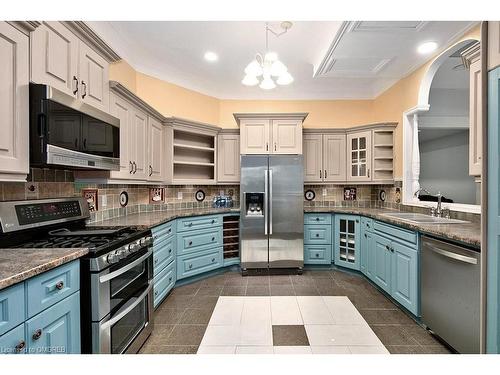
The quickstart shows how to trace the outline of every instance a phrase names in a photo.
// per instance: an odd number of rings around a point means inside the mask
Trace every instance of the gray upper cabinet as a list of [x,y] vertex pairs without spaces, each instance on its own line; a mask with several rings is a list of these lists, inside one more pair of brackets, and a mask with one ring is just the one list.
[[0,63],[2,67],[0,73],[0,180],[19,181],[25,181],[29,166],[29,117],[28,113],[29,109],[29,40],[28,36],[11,25],[5,22],[0,22]]
[[304,182],[308,183],[321,182],[323,181],[323,134],[315,134],[305,133],[303,136],[303,152],[304,174]]
[[341,182],[346,180],[346,134],[326,134],[306,133],[303,138],[304,172],[304,180],[307,183],[322,182]]
[[223,130],[222,132],[218,134],[217,141],[217,182],[222,183],[240,183],[240,135],[236,132],[225,133]]
[[372,141],[372,130],[366,130],[368,131],[354,132],[347,135],[347,180],[353,182],[362,182],[371,181],[372,171],[371,172],[372,151],[371,147]]
[[488,21],[488,55],[487,53],[488,59],[487,65],[488,67],[488,71],[495,69],[496,67],[500,66],[500,21]]
[[109,62],[81,40],[68,28],[61,22],[45,21],[31,33],[31,80],[36,83],[49,85],[104,111],[109,111]]

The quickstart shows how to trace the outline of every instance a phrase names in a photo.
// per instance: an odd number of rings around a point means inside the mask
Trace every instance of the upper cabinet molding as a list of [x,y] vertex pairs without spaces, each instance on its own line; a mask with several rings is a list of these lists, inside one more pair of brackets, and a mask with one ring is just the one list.
[[304,134],[312,133],[313,134],[319,133],[326,134],[345,134],[351,132],[355,132],[359,131],[377,129],[386,128],[390,129],[394,128],[399,124],[396,122],[387,122],[383,123],[376,123],[344,128],[304,128],[303,131]]
[[16,28],[20,31],[27,35],[31,32],[35,30],[41,23],[42,22],[36,21],[8,21],[6,22],[10,24]]
[[469,70],[470,65],[474,62],[480,59],[481,49],[481,45],[479,41],[477,41],[470,46],[466,49],[461,52],[461,55],[462,61],[467,70],[468,68]]
[[208,135],[215,135],[222,129],[219,127],[214,125],[185,119],[176,117],[170,117],[165,119],[165,123],[173,125],[177,129],[195,133],[198,133]]
[[78,37],[99,54],[103,57],[109,62],[116,62],[122,59],[105,41],[88,26],[85,22],[79,21],[62,21],[61,23],[65,25],[69,29]]
[[126,87],[120,83],[116,81],[110,81],[110,90],[130,102],[144,112],[161,122],[166,122],[167,120],[163,115],[146,102],[140,98]]
[[303,122],[308,115],[308,113],[304,112],[302,113],[234,113],[233,115],[238,125],[240,125],[240,120],[243,119],[267,119],[271,120],[276,119],[290,119],[299,120]]

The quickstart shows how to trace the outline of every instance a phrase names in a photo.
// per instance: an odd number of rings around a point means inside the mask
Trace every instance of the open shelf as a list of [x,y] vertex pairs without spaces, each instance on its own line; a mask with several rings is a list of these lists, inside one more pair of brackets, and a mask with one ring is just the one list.
[[203,166],[214,166],[215,164],[211,162],[204,162],[186,161],[174,160],[174,164],[184,165]]
[[213,147],[208,147],[198,146],[183,144],[177,144],[177,143],[173,145],[175,149],[176,148],[180,148],[193,150],[202,151],[206,151],[208,152],[213,151],[216,149]]
[[394,162],[394,133],[392,129],[388,130],[375,130],[374,133],[373,156],[373,169],[374,173],[373,178],[374,181],[381,180],[393,180]]
[[239,215],[229,215],[223,217],[223,251],[224,265],[228,261],[234,259],[234,263],[239,262],[240,251],[239,246]]

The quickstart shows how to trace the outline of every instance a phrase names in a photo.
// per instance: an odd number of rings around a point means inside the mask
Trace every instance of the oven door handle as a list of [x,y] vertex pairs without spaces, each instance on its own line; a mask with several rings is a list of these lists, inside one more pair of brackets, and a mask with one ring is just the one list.
[[147,253],[142,256],[134,261],[119,269],[115,271],[105,275],[99,277],[99,279],[100,283],[104,283],[126,272],[142,262],[146,259],[152,255],[152,248],[149,248]]
[[101,330],[105,330],[113,325],[134,309],[139,303],[141,303],[151,290],[154,284],[150,283],[146,289],[132,304],[128,305],[124,305],[121,310],[119,310],[113,318],[105,322],[100,326]]

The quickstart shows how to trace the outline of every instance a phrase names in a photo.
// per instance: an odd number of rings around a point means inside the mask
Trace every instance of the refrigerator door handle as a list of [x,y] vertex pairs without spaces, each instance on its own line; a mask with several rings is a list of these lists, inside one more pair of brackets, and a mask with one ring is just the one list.
[[273,192],[272,173],[272,169],[270,169],[269,172],[269,189],[270,193],[269,198],[269,234],[272,235],[273,228],[272,227],[272,215],[273,203],[272,205],[273,197]]
[[264,190],[264,234],[268,236],[268,227],[267,223],[268,209],[268,170],[265,170],[264,173]]

